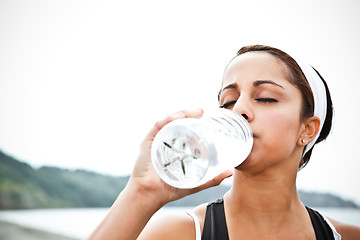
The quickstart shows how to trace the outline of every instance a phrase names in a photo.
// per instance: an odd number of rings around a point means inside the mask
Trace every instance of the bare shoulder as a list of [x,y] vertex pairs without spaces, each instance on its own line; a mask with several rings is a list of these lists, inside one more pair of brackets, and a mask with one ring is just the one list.
[[195,239],[195,230],[193,221],[191,217],[185,212],[181,213],[175,213],[163,214],[153,217],[148,223],[140,235],[138,239],[160,239],[158,240],[165,239]]
[[193,226],[193,220],[188,214],[184,212],[185,213],[177,213],[167,214],[159,216],[154,216],[148,223],[140,235],[138,239],[160,239],[158,240],[165,239],[195,239],[195,230]]
[[360,240],[360,227],[358,226],[353,225],[340,222],[333,219],[329,218],[330,222],[333,224],[337,231],[342,237],[342,240]]
[[[158,216],[154,216],[148,223],[140,235],[138,239],[160,239],[195,239],[195,226],[193,218],[185,212],[181,213],[162,214]],[[202,227],[203,223],[202,214],[206,215],[205,214],[206,207],[201,205],[192,209],[192,210],[198,218]]]
[[192,210],[194,212],[198,219],[199,220],[201,232],[202,232],[204,224],[206,211],[207,206],[206,202],[205,204],[200,205],[196,207]]

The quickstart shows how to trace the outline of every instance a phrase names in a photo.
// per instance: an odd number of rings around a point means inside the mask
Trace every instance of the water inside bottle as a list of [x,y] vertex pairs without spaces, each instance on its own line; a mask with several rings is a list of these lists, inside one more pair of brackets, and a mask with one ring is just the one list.
[[221,110],[219,114],[214,117],[190,118],[176,120],[168,124],[160,130],[153,141],[151,155],[155,168],[160,177],[168,184],[178,188],[192,188],[200,185],[204,183],[227,169],[235,167],[243,161],[251,151],[252,143],[252,132],[246,121],[239,115],[228,110]]
[[188,127],[181,125],[172,125],[170,131],[167,131],[161,138],[161,142],[159,143],[159,149],[156,153],[156,157],[158,160],[156,163],[159,175],[171,185],[175,185],[178,187],[185,188],[193,185],[199,182],[205,175],[210,165],[214,165],[217,159],[214,147],[209,146],[208,143]]

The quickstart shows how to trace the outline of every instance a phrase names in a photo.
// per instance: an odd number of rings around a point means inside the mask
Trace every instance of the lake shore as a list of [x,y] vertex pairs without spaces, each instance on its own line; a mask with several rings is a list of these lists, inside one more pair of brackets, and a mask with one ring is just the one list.
[[[91,208],[87,209],[53,209],[19,210],[8,210],[0,211],[0,240],[44,240],[65,240],[86,239],[102,221],[108,212],[109,208]],[[322,214],[342,222],[360,226],[360,209],[350,208],[317,208]],[[166,214],[179,213],[185,213],[189,208],[185,207],[164,207],[157,212],[154,217]]]
[[76,238],[72,238],[53,233],[27,227],[24,227],[13,223],[2,221],[0,221],[0,239],[13,240],[76,240]]

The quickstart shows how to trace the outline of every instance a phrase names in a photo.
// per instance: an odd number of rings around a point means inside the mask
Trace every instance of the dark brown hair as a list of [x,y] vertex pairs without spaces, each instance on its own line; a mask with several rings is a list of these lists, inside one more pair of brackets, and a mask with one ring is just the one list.
[[[262,45],[253,45],[249,46],[246,46],[242,48],[237,52],[237,56],[249,52],[264,52],[270,54],[280,60],[284,63],[288,71],[288,78],[289,82],[299,89],[302,95],[302,109],[301,118],[302,120],[310,117],[314,115],[314,100],[312,91],[308,82],[307,81],[305,76],[301,69],[295,60],[291,56],[284,52],[276,48],[271,47]],[[331,98],[329,90],[327,85],[325,81],[316,69],[314,69],[320,77],[324,84],[326,90],[327,102],[327,111],[325,121],[322,129],[316,143],[323,141],[329,135],[331,128],[332,124],[333,112],[333,107]],[[313,148],[313,147],[304,155],[299,164],[299,169],[303,168],[309,162]]]

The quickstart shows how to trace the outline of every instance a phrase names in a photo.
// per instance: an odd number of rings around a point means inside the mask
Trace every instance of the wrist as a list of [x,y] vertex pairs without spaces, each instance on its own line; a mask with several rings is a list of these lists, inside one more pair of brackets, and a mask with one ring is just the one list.
[[130,180],[126,187],[120,194],[110,209],[107,215],[102,222],[89,238],[90,239],[136,239],[152,216],[161,208],[162,204],[151,196],[148,192],[132,181]]
[[123,198],[125,198],[130,202],[137,206],[141,209],[147,211],[151,214],[155,213],[157,211],[163,206],[166,204],[162,200],[159,193],[156,189],[152,189],[151,187],[144,186],[135,182],[130,179],[129,182],[119,196],[119,198],[125,197]]

